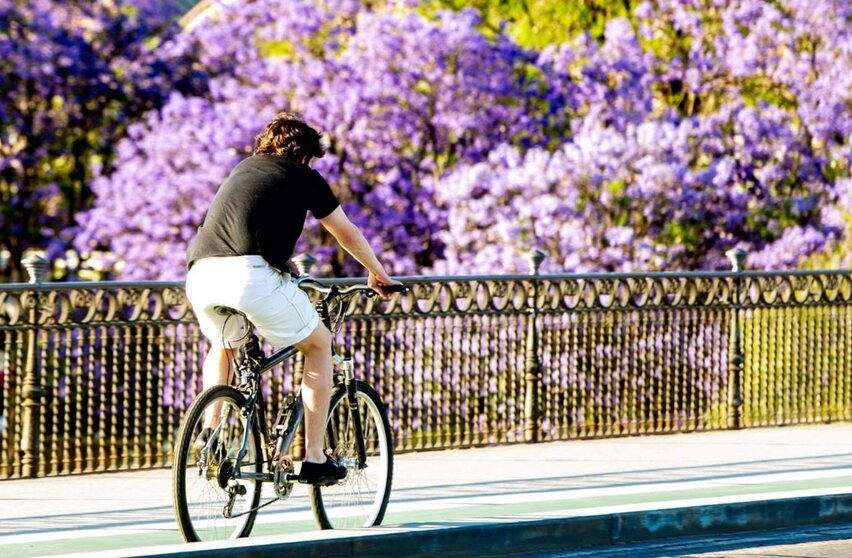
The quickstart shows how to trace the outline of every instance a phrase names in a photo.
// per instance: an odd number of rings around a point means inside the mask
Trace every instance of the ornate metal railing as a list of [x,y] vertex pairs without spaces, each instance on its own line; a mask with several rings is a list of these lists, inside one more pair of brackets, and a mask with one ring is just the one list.
[[[395,299],[352,302],[352,317],[337,337],[343,351],[355,357],[359,372],[378,388],[388,405],[398,451],[505,443],[850,420],[852,410],[852,271],[736,272],[439,277],[407,278],[412,291]],[[25,284],[0,286],[0,478],[160,467],[170,464],[173,438],[182,414],[200,388],[200,367],[206,348],[179,283],[112,283]],[[265,389],[273,406],[293,386],[299,363],[290,362],[270,374]]]

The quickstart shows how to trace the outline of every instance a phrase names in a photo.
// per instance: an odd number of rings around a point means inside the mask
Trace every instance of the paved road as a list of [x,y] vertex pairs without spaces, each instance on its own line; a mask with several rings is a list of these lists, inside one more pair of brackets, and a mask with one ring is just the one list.
[[648,543],[621,545],[604,549],[599,548],[576,551],[516,555],[510,558],[739,558],[848,558],[852,557],[852,524],[846,524],[791,529],[715,537],[693,537]]
[[[385,524],[410,529],[460,525],[478,522],[597,515],[617,512],[811,495],[852,493],[852,425],[811,426],[523,445],[399,455],[395,462],[394,489]],[[4,558],[47,555],[180,543],[172,513],[168,470],[151,471],[0,482],[0,546]],[[301,533],[322,536],[316,530],[303,486],[285,503],[273,505],[261,512],[252,537]]]

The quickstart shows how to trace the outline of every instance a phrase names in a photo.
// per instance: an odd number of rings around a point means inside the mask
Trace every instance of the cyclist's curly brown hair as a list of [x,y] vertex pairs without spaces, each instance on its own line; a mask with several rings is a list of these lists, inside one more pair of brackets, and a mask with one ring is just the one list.
[[320,133],[293,114],[284,112],[277,115],[255,139],[254,154],[260,154],[284,156],[301,162],[310,158],[320,158],[325,154]]

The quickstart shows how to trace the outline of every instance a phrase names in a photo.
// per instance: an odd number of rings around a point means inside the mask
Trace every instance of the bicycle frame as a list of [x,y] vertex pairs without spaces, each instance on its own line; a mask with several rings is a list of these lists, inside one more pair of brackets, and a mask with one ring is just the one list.
[[[269,469],[274,458],[285,453],[291,444],[303,415],[303,407],[301,402],[300,389],[296,392],[292,403],[294,413],[287,422],[291,426],[285,436],[281,437],[273,452],[269,452],[269,443],[272,437],[266,417],[266,408],[260,383],[263,373],[295,356],[298,351],[295,347],[286,347],[275,352],[269,358],[265,358],[260,348],[257,337],[253,333],[241,351],[238,370],[241,375],[241,383],[238,389],[247,395],[244,411],[247,425],[257,421],[261,436],[261,444],[264,454],[264,461]],[[252,429],[247,427],[243,433],[240,448],[236,457],[235,478],[253,480],[272,481],[272,471],[258,473],[241,472],[242,461],[246,454]]]

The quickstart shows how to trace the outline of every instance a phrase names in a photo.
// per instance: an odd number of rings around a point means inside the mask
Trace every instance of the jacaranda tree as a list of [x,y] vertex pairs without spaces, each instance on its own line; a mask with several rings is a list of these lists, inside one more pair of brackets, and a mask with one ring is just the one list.
[[824,249],[839,250],[851,236],[844,190],[850,167],[852,124],[852,35],[848,26],[834,24],[850,19],[849,3],[827,0],[816,4],[789,0],[773,3],[742,1],[673,1],[639,4],[632,20],[610,20],[602,45],[585,36],[543,52],[540,62],[554,85],[548,104],[571,124],[572,135],[555,149],[523,151],[507,145],[494,152],[486,163],[459,167],[442,182],[438,199],[448,210],[448,226],[442,235],[448,249],[438,269],[449,272],[525,269],[524,252],[535,246],[549,253],[545,268],[554,271],[664,269],[715,269],[728,267],[724,251],[737,245],[750,251],[749,265],[759,268],[794,268],[805,256]]
[[[125,277],[179,277],[183,274],[186,239],[199,224],[217,186],[237,161],[249,152],[253,136],[277,110],[294,110],[328,135],[328,155],[315,165],[336,187],[350,217],[368,233],[394,273],[414,272],[430,265],[443,253],[437,232],[445,225],[444,210],[435,203],[435,186],[448,169],[460,163],[480,161],[500,142],[539,143],[544,141],[537,107],[539,84],[526,71],[533,58],[504,37],[489,41],[477,28],[480,19],[472,12],[444,12],[438,22],[421,16],[405,5],[363,7],[359,2],[259,1],[248,3],[218,3],[206,24],[196,26],[185,36],[186,48],[197,52],[212,77],[205,99],[176,96],[160,111],[151,114],[120,144],[117,171],[97,179],[98,206],[81,218],[82,229],[77,246],[84,250],[107,243],[125,264]],[[303,248],[319,256],[329,273],[344,273],[352,269],[319,233],[307,235]],[[149,194],[171,189],[171,195]]]
[[163,104],[170,91],[197,92],[203,83],[190,59],[167,48],[164,40],[178,28],[170,25],[170,13],[152,3],[143,10],[124,2],[61,2],[53,0],[1,0],[0,5],[0,203],[0,249],[10,253],[5,279],[22,279],[19,263],[26,249],[47,249],[51,258],[64,252],[70,240],[60,232],[73,223],[73,215],[90,204],[89,180],[93,166],[110,172],[113,151],[128,122]]
[[[218,1],[181,36],[180,49],[197,56],[210,78],[205,96],[174,94],[163,108],[149,113],[120,144],[116,172],[102,172],[95,183],[99,203],[81,218],[78,248],[109,247],[129,278],[181,277],[185,248],[221,180],[238,160],[249,153],[253,134],[278,110],[296,111],[327,134],[330,153],[316,165],[336,187],[349,215],[364,229],[394,273],[524,271],[523,253],[535,247],[546,250],[549,271],[702,268],[725,267],[724,252],[737,244],[748,249],[753,267],[789,267],[818,250],[831,249],[851,238],[846,213],[850,152],[850,26],[831,24],[850,20],[848,3],[841,0],[759,2],[755,0],[662,0],[638,5],[627,17],[610,19],[599,38],[585,33],[538,51],[525,49],[498,28],[488,29],[475,11],[435,12],[414,1],[306,0]],[[356,271],[314,223],[300,248],[319,256],[325,273],[338,274]]]

